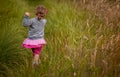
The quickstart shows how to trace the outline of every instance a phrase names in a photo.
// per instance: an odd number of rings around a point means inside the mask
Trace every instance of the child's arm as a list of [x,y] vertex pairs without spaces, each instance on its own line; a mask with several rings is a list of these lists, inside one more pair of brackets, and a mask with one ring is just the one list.
[[23,19],[23,26],[28,26],[32,25],[33,21],[32,23],[32,19],[29,19],[30,14],[27,12],[26,12]]

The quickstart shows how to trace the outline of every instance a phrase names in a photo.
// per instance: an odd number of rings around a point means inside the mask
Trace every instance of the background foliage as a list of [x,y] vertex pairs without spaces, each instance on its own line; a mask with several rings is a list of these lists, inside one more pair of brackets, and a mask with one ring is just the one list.
[[[120,1],[118,0],[98,0],[100,1],[92,0],[39,0],[1,0],[0,9],[0,77],[119,77],[120,67],[120,32],[120,16],[119,11],[120,13]],[[31,50],[22,48],[21,44],[22,44],[23,40],[27,37],[27,28],[22,27],[22,17],[23,19],[24,12],[28,11],[31,13],[31,17],[34,17],[34,10],[36,6],[41,4],[44,5],[48,8],[49,13],[46,18],[47,22],[45,30],[45,38],[47,42],[47,44],[43,49],[41,55],[41,63],[37,69],[32,68],[32,57]]]

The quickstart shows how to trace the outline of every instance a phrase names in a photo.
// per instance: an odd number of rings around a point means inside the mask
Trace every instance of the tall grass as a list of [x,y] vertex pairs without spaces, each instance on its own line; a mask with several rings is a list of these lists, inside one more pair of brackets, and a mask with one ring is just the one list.
[[[0,71],[0,77],[115,77],[119,76],[119,65],[118,67],[119,62],[119,42],[120,42],[118,34],[119,34],[119,28],[113,31],[112,27],[106,27],[104,24],[104,18],[97,16],[96,15],[93,10],[87,9],[83,9],[82,6],[77,6],[76,0],[72,3],[72,0],[70,1],[56,0],[58,1],[52,0],[51,1],[45,0],[8,0],[6,1],[2,1],[3,3],[0,7],[4,7],[5,8],[0,11],[1,16],[0,21],[0,33],[1,31],[0,38]],[[41,62],[40,66],[36,69],[32,68],[32,56],[30,50],[21,48],[22,41],[27,37],[27,31],[26,29],[22,27],[22,17],[25,11],[29,11],[31,13],[31,17],[35,16],[34,15],[34,10],[35,6],[40,4],[42,4],[47,7],[49,12],[46,18],[47,18],[47,24],[45,30],[45,38],[47,42],[47,44],[43,49],[41,55]],[[86,7],[85,3],[84,1],[84,6]],[[115,52],[118,53],[118,54],[114,54]],[[115,61],[110,61],[113,60]]]
[[104,32],[104,39],[105,37],[104,41],[106,41],[101,44],[103,44],[101,49],[103,49],[104,54],[102,55],[105,55],[103,61],[103,63],[104,67],[102,67],[104,71],[102,73],[105,77],[107,73],[108,76],[116,76],[114,77],[120,76],[119,72],[120,70],[117,68],[120,68],[119,63],[120,65],[120,61],[117,60],[120,59],[118,56],[120,56],[120,39],[119,41],[120,37],[120,25],[119,21],[120,17],[119,11],[120,13],[120,1],[118,0],[101,0],[97,1],[93,0],[89,1],[90,0],[82,0],[76,1],[78,0],[72,0],[76,9],[80,9],[80,7],[83,9],[92,10],[97,18],[98,16],[99,18],[104,20],[103,24],[104,26],[103,25],[103,30],[99,30],[100,32]]
[[0,6],[1,10],[0,11],[1,18],[0,16],[0,77],[17,77],[18,73],[19,75],[19,77],[21,77],[21,73],[24,73],[22,69],[24,69],[28,66],[26,66],[27,62],[26,63],[27,59],[27,52],[23,51],[25,50],[23,48],[22,50],[21,43],[23,36],[22,37],[23,32],[21,24],[21,18],[23,17],[21,17],[23,10],[20,9],[22,9],[18,2],[19,1],[13,0],[5,0],[7,1],[2,0],[1,2],[2,4]]

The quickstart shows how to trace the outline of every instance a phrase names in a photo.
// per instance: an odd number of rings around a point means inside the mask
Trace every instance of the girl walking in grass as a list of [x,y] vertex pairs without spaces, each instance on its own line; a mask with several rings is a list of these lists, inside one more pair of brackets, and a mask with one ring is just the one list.
[[38,66],[39,62],[38,63],[39,59],[40,53],[43,46],[44,44],[45,46],[46,42],[44,38],[44,28],[46,24],[46,19],[43,17],[45,17],[47,13],[47,9],[42,5],[38,6],[37,6],[35,10],[35,13],[36,17],[30,19],[29,16],[30,18],[30,13],[28,12],[25,13],[23,20],[23,26],[30,28],[29,29],[28,34],[28,38],[26,38],[23,42],[22,46],[25,48],[30,48],[32,50],[33,56],[33,64],[34,66]]

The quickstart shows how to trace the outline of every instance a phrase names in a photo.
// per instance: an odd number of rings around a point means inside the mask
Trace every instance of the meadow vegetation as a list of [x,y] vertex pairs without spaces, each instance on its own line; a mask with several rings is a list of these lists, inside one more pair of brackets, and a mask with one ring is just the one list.
[[[0,9],[0,77],[118,77],[120,76],[119,71],[120,73],[120,38],[120,13],[119,15],[120,9],[120,1],[118,0],[98,0],[100,1],[94,0],[1,0]],[[32,68],[32,54],[30,49],[25,49],[21,46],[24,39],[27,38],[27,28],[23,27],[22,24],[22,19],[25,12],[28,11],[31,13],[31,17],[34,17],[34,10],[36,6],[41,4],[44,5],[48,8],[48,15],[46,16],[47,22],[45,29],[45,38],[47,42],[47,45],[42,49],[41,58],[41,63],[37,69]]]

